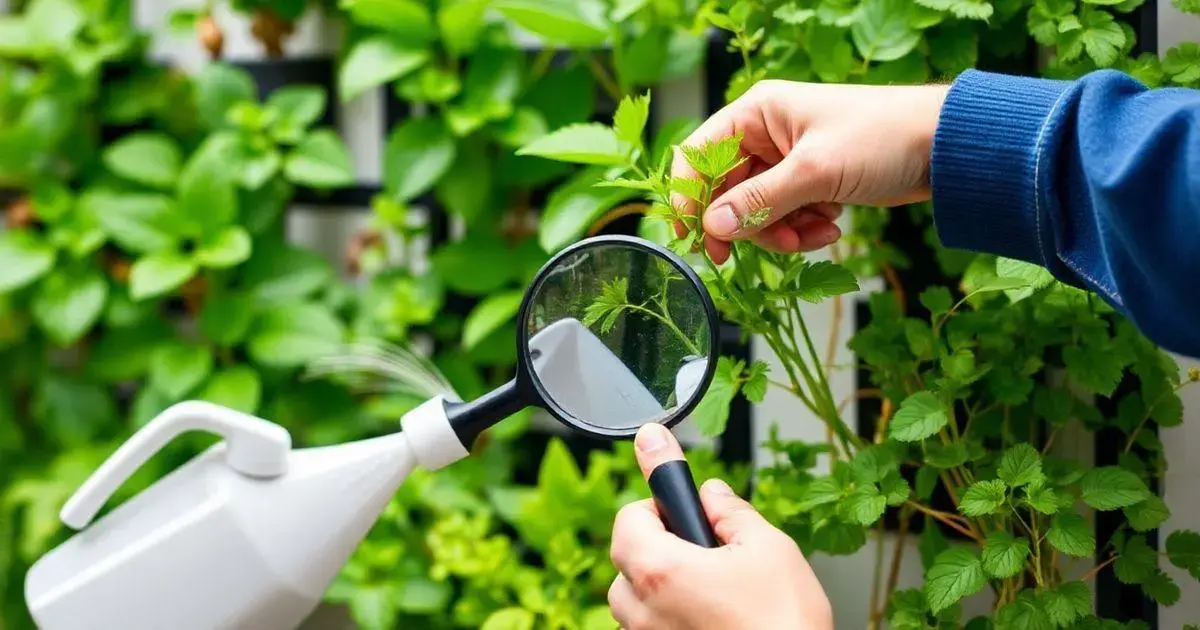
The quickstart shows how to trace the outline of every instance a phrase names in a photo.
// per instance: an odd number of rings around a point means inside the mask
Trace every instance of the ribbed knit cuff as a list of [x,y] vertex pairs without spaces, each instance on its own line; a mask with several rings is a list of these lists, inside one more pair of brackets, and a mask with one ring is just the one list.
[[1009,76],[970,70],[960,75],[950,89],[940,115],[931,156],[931,182],[935,225],[942,243],[949,247],[989,253],[1045,265],[1039,243],[1036,188],[1043,127],[1059,99],[1071,83]]

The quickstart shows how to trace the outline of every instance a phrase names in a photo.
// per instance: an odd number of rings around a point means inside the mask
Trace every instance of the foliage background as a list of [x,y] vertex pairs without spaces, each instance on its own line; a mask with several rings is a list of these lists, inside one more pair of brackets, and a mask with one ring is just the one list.
[[[127,26],[133,9],[118,0],[35,0],[0,24],[0,181],[11,193],[2,248],[5,382],[0,423],[0,589],[6,593],[0,627],[25,628],[20,591],[25,566],[63,535],[55,521],[59,505],[118,441],[174,399],[204,397],[259,413],[290,428],[302,445],[334,442],[386,431],[421,393],[298,379],[304,365],[357,335],[428,343],[450,384],[463,398],[476,395],[508,372],[517,290],[543,259],[636,195],[592,186],[619,165],[602,163],[578,169],[515,153],[515,148],[571,123],[609,119],[620,96],[694,73],[706,47],[708,21],[732,33],[745,68],[725,96],[732,98],[763,76],[829,81],[914,82],[947,76],[974,64],[1029,69],[1030,33],[1051,50],[1049,72],[1068,75],[1113,63],[1151,82],[1196,83],[1194,48],[1182,47],[1160,65],[1145,55],[1130,61],[1133,30],[1117,20],[1137,3],[971,2],[759,2],[491,0],[346,0],[315,5],[285,0],[188,5],[169,20],[174,32],[137,33]],[[346,605],[359,627],[612,627],[601,607],[611,570],[606,561],[607,526],[617,505],[644,492],[626,453],[595,455],[583,474],[561,443],[522,439],[522,421],[510,421],[469,464],[408,484],[328,596]],[[284,243],[286,204],[314,202],[372,206],[368,221],[333,257]],[[847,260],[862,277],[904,271],[903,245],[874,212],[862,211]],[[148,63],[144,48],[159,50],[168,37],[207,54],[257,51],[245,72],[221,65],[188,64],[192,79]],[[366,142],[351,133],[349,151],[325,128],[380,109],[387,125]],[[183,441],[147,471],[140,484],[205,446],[203,441]],[[646,149],[654,159],[688,127],[659,121]],[[559,50],[539,53],[504,34],[515,22]],[[272,73],[326,86],[263,94]],[[287,59],[312,41],[336,41],[335,63],[310,54]],[[352,183],[378,175],[381,195],[362,199]],[[795,453],[790,471],[807,475],[808,457],[800,445],[775,445]],[[960,276],[968,260],[941,251],[947,277]],[[733,474],[697,453],[701,476]],[[722,410],[699,420],[719,431]],[[785,405],[786,426],[806,425]],[[444,244],[422,259],[430,237]],[[446,207],[448,222],[423,207]],[[613,53],[592,49],[609,40]]]

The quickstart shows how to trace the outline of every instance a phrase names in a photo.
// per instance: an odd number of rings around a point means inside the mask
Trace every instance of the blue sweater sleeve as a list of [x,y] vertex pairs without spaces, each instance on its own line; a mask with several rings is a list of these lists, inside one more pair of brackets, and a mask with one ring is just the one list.
[[1168,350],[1200,358],[1200,91],[1181,89],[1151,89],[1116,71],[1098,71],[1072,82],[1013,77],[968,70],[953,83],[943,107],[933,145],[931,171],[935,225],[944,245],[1039,263],[1064,282],[1092,290],[1132,320],[1150,338]]

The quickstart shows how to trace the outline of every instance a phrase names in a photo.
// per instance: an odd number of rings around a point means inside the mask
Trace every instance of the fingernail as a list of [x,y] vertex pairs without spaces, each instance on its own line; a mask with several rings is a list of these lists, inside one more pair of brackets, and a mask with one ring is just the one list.
[[823,245],[829,245],[837,241],[841,234],[840,229],[834,225],[830,225],[821,230],[820,239]]
[[714,494],[725,495],[734,495],[732,488],[724,481],[720,479],[710,479],[703,484],[703,489]]
[[714,236],[730,236],[739,230],[739,221],[731,206],[727,205],[723,205],[712,210],[708,214],[712,216],[706,222],[709,228]]
[[640,429],[635,438],[635,447],[640,451],[648,454],[653,453],[667,446],[671,437],[668,430],[663,426],[659,424],[647,424]]

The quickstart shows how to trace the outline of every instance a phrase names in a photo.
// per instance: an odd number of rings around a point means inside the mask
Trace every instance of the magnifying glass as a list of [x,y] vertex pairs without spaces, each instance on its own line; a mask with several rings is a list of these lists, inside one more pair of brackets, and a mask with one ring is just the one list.
[[[614,235],[589,238],[561,251],[541,268],[527,291],[518,314],[518,368],[514,379],[473,402],[446,404],[446,414],[458,439],[468,451],[481,432],[511,414],[529,407],[540,407],[571,430],[596,438],[631,439],[642,425],[655,422],[670,428],[685,418],[699,403],[711,383],[716,365],[717,312],[706,289],[694,270],[671,251],[640,238]],[[664,463],[651,473],[649,483],[668,531],[705,548],[718,546],[708,520],[703,512],[693,478],[685,460]]]

